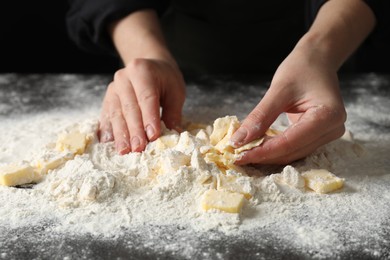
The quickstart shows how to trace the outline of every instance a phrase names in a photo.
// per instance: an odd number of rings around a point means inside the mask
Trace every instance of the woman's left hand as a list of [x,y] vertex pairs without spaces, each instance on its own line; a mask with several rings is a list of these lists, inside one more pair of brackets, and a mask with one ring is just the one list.
[[242,157],[235,162],[239,164],[286,164],[309,155],[319,147],[342,136],[345,130],[346,113],[340,92],[336,68],[328,64],[314,53],[296,47],[293,52],[282,62],[274,75],[269,89],[262,100],[248,116],[233,136],[231,141],[238,147],[263,136],[266,131],[281,113],[285,112],[290,122],[289,127],[279,135],[268,139],[260,146],[244,153]]

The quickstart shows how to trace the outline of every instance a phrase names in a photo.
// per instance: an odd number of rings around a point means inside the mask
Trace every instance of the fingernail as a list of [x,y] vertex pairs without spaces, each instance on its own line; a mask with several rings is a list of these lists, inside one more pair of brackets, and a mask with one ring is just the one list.
[[231,143],[232,142],[234,146],[242,144],[246,137],[248,133],[246,129],[244,128],[240,128],[234,133],[231,139]]
[[117,150],[119,153],[119,154],[123,155],[129,153],[130,151],[130,147],[128,143],[127,142],[123,142],[123,141],[117,144]]
[[155,133],[155,132],[154,128],[150,125],[147,125],[145,131],[146,129],[146,133],[149,140],[150,140],[154,137]]
[[138,151],[139,148],[141,143],[140,144],[140,140],[138,136],[135,136],[131,138],[131,144],[133,153],[134,151]]

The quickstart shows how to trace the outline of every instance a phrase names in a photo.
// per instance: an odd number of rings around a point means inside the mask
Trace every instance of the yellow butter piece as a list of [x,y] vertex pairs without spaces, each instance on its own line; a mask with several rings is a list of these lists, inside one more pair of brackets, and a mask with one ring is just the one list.
[[216,119],[213,124],[213,130],[210,136],[210,141],[211,145],[216,146],[227,134],[230,128],[231,129],[238,129],[238,128],[240,124],[236,116],[227,116]]
[[245,200],[244,195],[237,193],[233,193],[224,191],[220,191],[212,189],[208,189],[204,194],[202,199],[201,204],[202,209],[206,211],[210,209],[215,209],[230,213],[238,213],[240,212]]
[[233,166],[235,159],[233,156],[233,154],[228,154],[210,153],[206,153],[204,158],[207,163],[215,163],[221,171],[225,171]]
[[217,176],[217,190],[231,192],[243,194],[246,199],[248,199],[252,198],[252,196],[251,192],[253,192],[249,179],[246,183],[241,183],[237,180],[239,180],[237,176],[229,175],[223,175],[221,174]]
[[165,149],[174,147],[178,143],[179,139],[179,136],[177,135],[164,135],[166,136],[162,136],[157,139],[156,138],[156,142],[158,142],[158,146],[162,148],[162,149],[159,150],[163,150]]
[[[264,137],[257,139],[247,144],[242,146],[235,149],[234,148],[234,153],[237,154],[238,154],[244,151],[250,150],[261,145],[264,141]],[[265,136],[271,136],[269,137],[275,136],[281,133],[280,131],[275,129],[270,128],[266,130]]]
[[302,176],[305,180],[306,186],[311,189],[318,193],[328,193],[338,189],[342,188],[344,183],[344,179],[338,177],[332,173],[324,169],[313,169],[302,173]]
[[259,146],[263,143],[264,139],[265,138],[259,138],[261,139],[257,139],[249,143],[238,148],[234,149],[234,153],[237,154],[241,153],[241,152],[253,149],[254,147],[258,147]]
[[222,153],[232,153],[234,149],[232,146],[232,142],[230,140],[234,133],[239,127],[240,125],[238,121],[234,120],[232,120],[230,125],[228,127],[227,131],[225,135],[215,146],[216,149]]
[[85,133],[77,132],[79,131],[76,131],[72,132],[60,135],[57,141],[56,145],[56,149],[59,151],[69,151],[75,154],[83,154],[85,150],[87,143],[87,137]]
[[270,137],[278,135],[282,133],[282,132],[278,130],[273,128],[269,128],[265,133],[266,136],[270,136]]
[[[201,152],[205,155],[205,161],[209,163],[211,162],[215,163],[220,169],[222,171],[235,168],[235,162],[240,155],[239,154],[243,152],[257,147],[263,143],[264,137],[255,140],[243,146],[234,149],[232,142],[230,140],[236,130],[240,127],[240,123],[236,116],[227,116],[216,119],[213,124],[213,130],[210,136],[210,140],[211,148]],[[270,128],[266,130],[265,136],[274,136],[280,134],[280,131]]]
[[209,143],[209,136],[206,131],[207,130],[202,129],[198,131],[195,136],[196,138],[205,142],[205,143]]
[[9,186],[13,186],[31,183],[35,182],[41,177],[35,172],[33,167],[29,165],[21,165],[11,164],[1,167],[0,168],[0,184],[2,185]]
[[51,157],[53,158],[45,159],[40,159],[37,163],[36,167],[38,172],[39,173],[43,175],[48,173],[49,170],[52,170],[57,168],[64,164],[67,161],[71,159],[73,159],[73,154],[60,154],[58,155]]

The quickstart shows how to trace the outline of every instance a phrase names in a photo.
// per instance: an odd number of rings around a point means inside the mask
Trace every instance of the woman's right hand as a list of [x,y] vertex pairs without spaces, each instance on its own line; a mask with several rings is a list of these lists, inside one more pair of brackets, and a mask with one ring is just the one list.
[[[126,66],[115,73],[113,81],[109,84],[104,98],[100,117],[99,134],[99,138],[101,142],[115,141],[116,152],[122,155],[131,152],[140,152],[144,150],[148,142],[154,140],[160,136],[161,132],[161,120],[163,120],[166,126],[171,129],[176,129],[180,126],[182,110],[185,99],[185,85],[183,77],[176,63],[172,61],[153,59],[137,58],[130,61]],[[160,115],[160,106],[163,112]]]

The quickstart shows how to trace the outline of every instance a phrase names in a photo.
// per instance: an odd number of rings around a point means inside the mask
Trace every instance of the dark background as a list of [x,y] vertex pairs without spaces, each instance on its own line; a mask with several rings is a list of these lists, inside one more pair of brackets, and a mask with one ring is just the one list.
[[87,53],[81,50],[68,38],[65,21],[65,15],[68,8],[67,1],[62,0],[12,1],[7,0],[2,2],[0,9],[0,73],[9,72],[32,73],[61,73],[65,72],[74,73],[109,73],[114,72],[119,62],[115,59],[110,57]]
[[[2,2],[0,9],[0,73],[12,72],[25,73],[113,73],[120,65],[118,60],[111,57],[89,53],[81,50],[68,38],[65,21],[65,15],[68,9],[68,5],[66,0],[11,1],[7,0]],[[381,72],[390,73],[390,67],[388,62],[390,59],[390,45],[384,42],[369,39],[364,45],[369,47],[364,51],[360,51],[343,66],[341,72]]]

